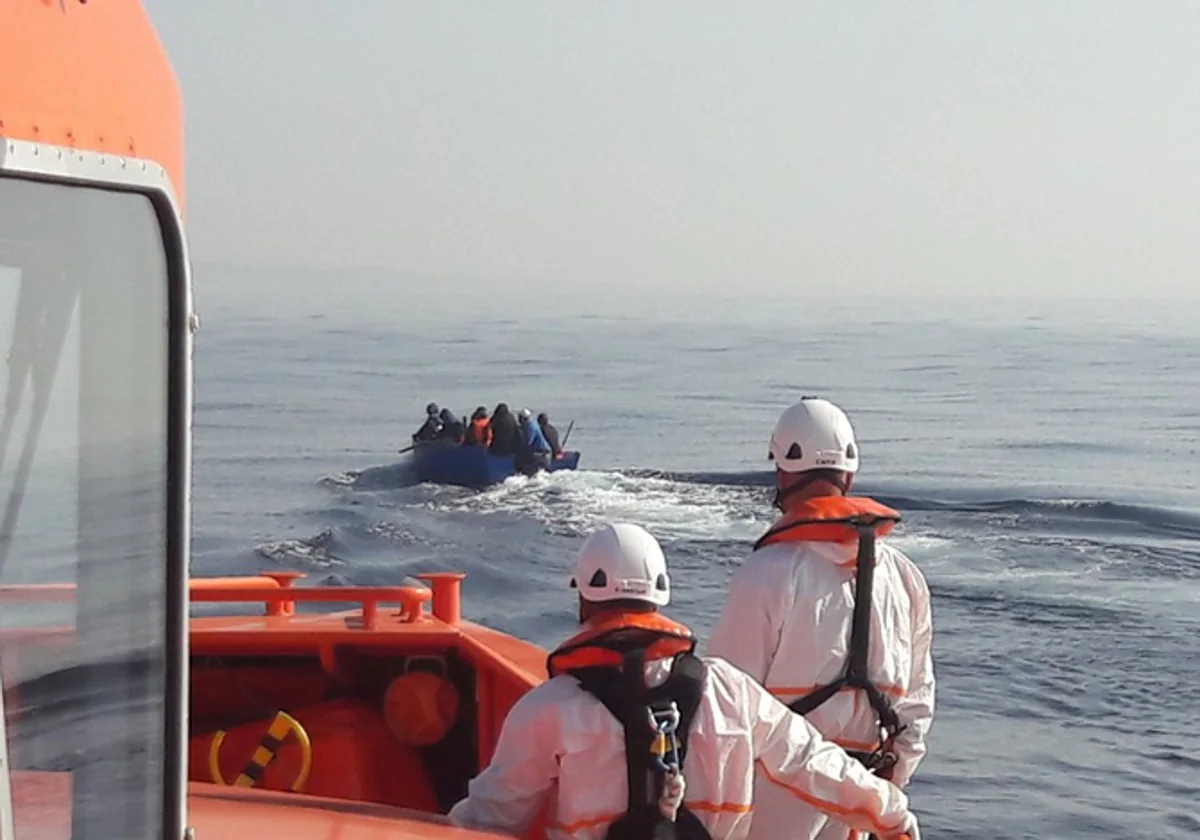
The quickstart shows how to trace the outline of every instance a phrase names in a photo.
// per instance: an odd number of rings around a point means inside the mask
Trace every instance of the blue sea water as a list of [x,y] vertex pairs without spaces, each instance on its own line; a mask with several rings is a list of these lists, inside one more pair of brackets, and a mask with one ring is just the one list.
[[[928,838],[1185,838],[1200,832],[1200,761],[1193,730],[1200,677],[1200,489],[1197,319],[1183,308],[1134,302],[798,301],[781,306],[737,299],[684,301],[647,293],[634,303],[615,295],[494,296],[456,278],[420,282],[370,271],[343,278],[200,267],[197,296],[204,325],[197,337],[195,575],[296,568],[317,580],[381,583],[426,570],[462,569],[467,617],[549,646],[570,631],[575,615],[565,575],[584,533],[609,518],[639,521],[662,539],[676,581],[673,613],[705,635],[715,621],[729,575],[771,519],[765,442],[778,411],[805,392],[825,395],[847,408],[860,435],[863,462],[859,486],[905,514],[895,540],[923,569],[933,591],[938,708],[928,756],[910,790]],[[579,472],[512,481],[483,493],[413,484],[400,448],[431,399],[460,412],[501,401],[547,411],[584,456]]]

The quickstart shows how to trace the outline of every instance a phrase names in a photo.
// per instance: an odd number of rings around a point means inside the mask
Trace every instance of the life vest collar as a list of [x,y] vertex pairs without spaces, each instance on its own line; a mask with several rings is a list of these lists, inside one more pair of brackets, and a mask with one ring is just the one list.
[[852,543],[857,541],[857,525],[873,525],[876,538],[888,535],[902,516],[895,510],[867,497],[841,496],[822,496],[808,499],[791,506],[755,544],[755,549],[778,543],[809,541],[815,542]]
[[632,612],[610,611],[596,615],[582,626],[580,631],[562,644],[547,657],[547,669],[551,677],[585,668],[602,667],[620,667],[629,651],[641,648],[646,661],[668,658],[694,650],[697,640],[688,628],[657,612]]

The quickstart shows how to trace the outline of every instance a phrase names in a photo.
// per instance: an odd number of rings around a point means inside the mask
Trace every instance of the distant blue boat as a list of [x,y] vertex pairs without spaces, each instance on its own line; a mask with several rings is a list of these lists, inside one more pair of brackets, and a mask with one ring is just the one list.
[[[413,467],[419,481],[460,486],[481,489],[500,483],[517,473],[513,456],[492,455],[485,447],[477,445],[460,445],[445,441],[415,443],[412,453]],[[548,471],[576,470],[579,462],[580,452],[563,452],[561,457],[550,462]]]

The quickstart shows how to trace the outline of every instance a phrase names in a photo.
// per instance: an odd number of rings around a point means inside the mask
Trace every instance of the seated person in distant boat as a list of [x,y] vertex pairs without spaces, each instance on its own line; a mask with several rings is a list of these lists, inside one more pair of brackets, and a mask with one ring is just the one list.
[[551,448],[539,426],[533,419],[529,409],[524,408],[519,413],[520,423],[518,448],[515,466],[519,472],[531,476],[540,470],[548,469],[551,456]]
[[[640,526],[615,522],[588,537],[579,553],[569,586],[578,590],[579,632],[548,657],[549,678],[520,697],[505,718],[489,765],[469,783],[467,797],[450,808],[448,818],[455,825],[522,837],[544,807],[549,811],[549,840],[671,837],[680,840],[744,840],[751,826],[756,765],[762,767],[774,784],[851,828],[884,840],[921,839],[918,824],[901,789],[874,775],[743,672],[721,659],[695,656],[692,631],[658,612],[670,602],[670,581],[664,555],[656,540]],[[661,747],[648,730],[649,720],[664,727]]]
[[427,416],[424,423],[412,437],[413,443],[436,440],[442,429],[442,422],[439,416],[439,408],[436,403],[431,402],[427,406]]
[[492,439],[492,433],[489,423],[488,412],[484,406],[479,406],[475,410],[467,427],[465,443],[469,445],[477,445],[488,446]]
[[442,426],[437,439],[456,443],[460,443],[464,440],[465,430],[464,425],[460,419],[451,411],[447,408],[443,408],[439,414]]
[[511,413],[507,404],[502,402],[497,405],[488,426],[491,439],[489,446],[489,453],[500,456],[512,456],[516,454],[518,445],[519,432],[516,419]]
[[543,412],[537,416],[537,423],[546,441],[549,445],[551,450],[552,458],[557,459],[562,455],[562,447],[557,429],[551,424],[547,414]]

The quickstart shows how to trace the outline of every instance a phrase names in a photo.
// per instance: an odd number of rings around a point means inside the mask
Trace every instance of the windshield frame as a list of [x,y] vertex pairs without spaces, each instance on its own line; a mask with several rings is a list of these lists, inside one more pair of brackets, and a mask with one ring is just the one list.
[[182,840],[187,829],[186,800],[187,751],[186,730],[188,681],[188,581],[191,537],[191,472],[193,393],[193,334],[199,323],[193,312],[191,273],[180,203],[165,169],[153,161],[0,137],[0,177],[33,180],[140,194],[150,199],[158,221],[167,265],[167,435],[165,644],[162,821],[164,840]]

